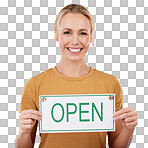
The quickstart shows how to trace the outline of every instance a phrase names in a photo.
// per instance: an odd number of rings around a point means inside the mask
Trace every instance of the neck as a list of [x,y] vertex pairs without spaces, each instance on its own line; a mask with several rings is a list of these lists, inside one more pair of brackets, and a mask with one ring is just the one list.
[[58,71],[63,75],[71,77],[80,77],[88,74],[90,70],[90,67],[86,64],[85,60],[79,61],[66,61],[62,59],[61,59],[57,66],[56,66]]

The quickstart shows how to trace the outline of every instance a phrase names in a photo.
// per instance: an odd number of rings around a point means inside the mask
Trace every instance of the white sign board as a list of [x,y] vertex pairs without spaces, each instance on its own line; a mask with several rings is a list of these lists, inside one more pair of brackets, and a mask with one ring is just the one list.
[[42,118],[40,121],[40,132],[43,133],[54,133],[75,132],[90,132],[115,131],[115,123],[113,120],[113,115],[115,112],[115,94],[78,94],[76,95],[57,95],[39,96],[40,101],[40,111],[42,114]]

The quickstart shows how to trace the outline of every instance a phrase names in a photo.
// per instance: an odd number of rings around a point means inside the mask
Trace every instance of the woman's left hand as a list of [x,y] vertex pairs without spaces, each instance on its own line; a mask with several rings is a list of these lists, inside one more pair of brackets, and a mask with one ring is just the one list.
[[124,108],[116,112],[115,113],[113,116],[114,118],[113,119],[114,121],[121,120],[122,120],[122,121],[124,124],[125,128],[129,129],[130,130],[134,129],[137,125],[138,124],[137,117],[137,111],[136,113],[132,107],[126,107],[128,108]]

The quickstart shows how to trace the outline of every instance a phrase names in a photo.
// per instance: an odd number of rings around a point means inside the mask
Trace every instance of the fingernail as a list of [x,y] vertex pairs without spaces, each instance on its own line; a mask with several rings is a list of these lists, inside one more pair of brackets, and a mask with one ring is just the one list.
[[116,118],[113,118],[113,121],[116,121]]

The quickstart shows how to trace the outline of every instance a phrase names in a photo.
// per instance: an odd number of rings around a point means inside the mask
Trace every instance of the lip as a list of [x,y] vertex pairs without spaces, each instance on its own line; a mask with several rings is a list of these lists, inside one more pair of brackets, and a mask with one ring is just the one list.
[[[78,55],[76,54],[82,53],[80,52],[84,49],[83,48],[78,52],[72,52],[67,48],[71,48],[71,47],[66,47],[69,52],[74,55]],[[73,49],[81,49],[79,48],[72,48]]]
[[81,49],[83,47],[68,47],[66,48],[77,49]]

